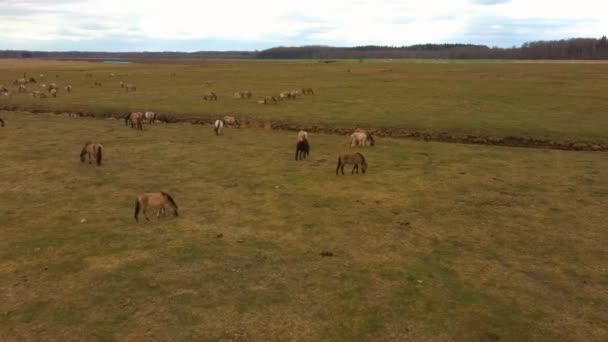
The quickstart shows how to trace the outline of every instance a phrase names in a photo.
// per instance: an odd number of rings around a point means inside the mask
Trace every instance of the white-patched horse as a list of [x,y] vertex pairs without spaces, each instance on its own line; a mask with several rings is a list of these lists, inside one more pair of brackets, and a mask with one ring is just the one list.
[[355,132],[350,135],[351,139],[351,147],[360,146],[373,146],[375,145],[375,141],[372,135],[369,131],[360,129],[357,129]]
[[215,120],[213,125],[214,127],[214,131],[216,135],[222,135],[225,133],[223,132],[224,126],[224,121],[219,119]]
[[154,123],[154,122],[156,118],[156,114],[157,113],[148,111],[144,113],[144,117],[150,124]]

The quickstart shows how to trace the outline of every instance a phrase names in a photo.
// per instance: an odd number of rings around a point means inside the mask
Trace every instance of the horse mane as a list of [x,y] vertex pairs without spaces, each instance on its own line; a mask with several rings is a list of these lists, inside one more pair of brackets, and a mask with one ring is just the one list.
[[178,206],[177,205],[173,199],[170,195],[166,193],[161,191],[161,194],[174,206],[177,210]]
[[97,165],[101,165],[102,157],[102,152],[103,148],[101,144],[97,144],[97,148],[96,159]]

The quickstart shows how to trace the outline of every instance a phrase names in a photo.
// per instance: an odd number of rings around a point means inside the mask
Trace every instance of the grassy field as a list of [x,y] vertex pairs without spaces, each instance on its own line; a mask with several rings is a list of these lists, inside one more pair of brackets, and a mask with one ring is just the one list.
[[[606,341],[608,337],[608,238],[605,221],[608,202],[608,161],[602,153],[520,149],[379,139],[376,147],[362,150],[371,164],[365,176],[334,176],[335,155],[349,150],[347,138],[334,135],[311,135],[312,157],[306,162],[293,161],[294,133],[255,129],[227,130],[225,136],[215,137],[210,127],[185,124],[147,126],[144,132],[127,129],[120,121],[0,112],[8,126],[0,129],[0,341],[122,340],[127,341],[173,340],[244,341],[278,340],[330,341]],[[161,190],[171,193],[180,207],[180,216],[136,224],[132,217],[134,198],[138,193]],[[86,140],[100,141],[105,147],[105,164],[100,167],[80,163],[77,155]],[[334,257],[320,257],[321,251],[333,251]]]
[[[258,120],[269,120],[307,125],[389,128],[405,128],[414,130],[490,136],[516,136],[559,140],[608,142],[608,95],[608,64],[572,63],[568,64],[492,62],[429,62],[388,60],[344,61],[328,64],[311,61],[210,61],[181,65],[155,64],[107,65],[96,62],[73,62],[0,60],[0,84],[10,84],[24,73],[36,76],[42,72],[47,76],[39,82],[56,82],[62,85],[73,84],[73,94],[60,93],[57,99],[33,99],[27,95],[14,93],[11,98],[0,98],[0,108],[41,109],[90,112],[102,114],[149,110],[168,113],[184,118],[197,117],[211,118],[227,114]],[[276,95],[281,91],[311,86],[317,94],[294,101],[265,106],[256,104],[256,100],[266,95]],[[232,97],[235,91],[251,89],[255,97],[250,100],[239,100]],[[211,90],[219,94],[219,102],[206,102],[201,100],[203,94]],[[127,93],[118,86],[120,81],[135,84],[138,92]],[[96,80],[102,83],[102,88],[91,87]],[[111,73],[126,75],[110,77]]]

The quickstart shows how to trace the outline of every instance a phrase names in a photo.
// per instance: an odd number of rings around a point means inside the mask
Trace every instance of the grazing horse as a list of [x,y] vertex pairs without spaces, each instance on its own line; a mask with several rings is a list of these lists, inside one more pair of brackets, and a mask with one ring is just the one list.
[[224,125],[231,127],[235,127],[240,128],[240,121],[234,117],[232,116],[225,116],[223,119]]
[[265,96],[263,100],[264,105],[265,104],[272,103],[276,104],[278,103],[276,98],[273,96]]
[[305,159],[308,157],[310,150],[310,146],[307,139],[305,138],[298,141],[296,145],[296,153],[295,157],[296,161]]
[[57,97],[57,89],[52,89],[49,91],[50,93],[53,97]]
[[203,100],[208,101],[217,101],[217,96],[213,91],[209,92],[203,96]]
[[10,91],[7,89],[7,88],[2,85],[0,85],[0,92],[6,93]]
[[244,91],[236,92],[234,95],[235,98],[239,98],[244,99],[246,98],[249,99],[252,97],[252,93],[250,90],[246,90]]
[[54,89],[57,90],[59,89],[58,85],[55,83],[50,83],[47,88],[47,89],[49,92]]
[[361,153],[357,153],[353,154],[343,154],[338,156],[336,172],[337,176],[340,170],[343,176],[344,174],[344,169],[345,165],[349,164],[354,165],[351,174],[354,174],[355,170],[359,173],[359,165],[361,165],[361,170],[364,175],[365,171],[366,173],[367,163],[364,157]]
[[148,123],[152,124],[156,118],[156,114],[154,112],[150,112],[148,111],[144,113],[144,115],[145,119],[149,122]]
[[26,92],[27,90],[27,86],[26,88],[25,84],[20,84],[18,90],[18,92]]
[[0,127],[5,127],[5,123],[3,119],[1,117],[0,119]]
[[95,158],[97,166],[101,165],[102,159],[102,155],[103,147],[102,145],[97,143],[87,142],[83,148],[80,154],[80,160],[84,163],[87,156],[88,156],[89,164],[93,163],[92,162],[91,158],[92,156]]
[[143,125],[142,125],[144,118],[144,113],[140,112],[134,112],[129,115],[128,119],[131,123],[131,127],[136,129],[143,130]]
[[65,89],[69,94],[72,90],[72,85],[67,85],[65,88]]
[[178,207],[176,203],[170,195],[164,192],[160,192],[156,193],[145,193],[137,196],[135,204],[135,210],[134,217],[137,223],[138,221],[138,216],[141,209],[143,214],[147,221],[150,221],[146,214],[147,207],[158,208],[157,218],[158,216],[159,218],[162,211],[163,216],[166,216],[165,206],[169,206],[172,208],[174,216],[178,216]]
[[31,94],[31,96],[35,98],[37,97],[42,98],[46,98],[46,93],[39,91],[33,91]]
[[28,80],[29,83],[36,83],[36,79],[34,77],[30,77]]
[[314,93],[313,89],[308,87],[309,88],[302,88],[301,92],[303,93],[301,94],[314,94]]
[[27,79],[23,78],[18,78],[20,79],[16,79],[13,83],[15,85],[25,85],[27,82],[28,84]]
[[351,147],[359,146],[373,146],[375,145],[375,141],[373,137],[369,131],[359,129],[352,133],[351,136]]
[[214,131],[216,135],[223,135],[224,121],[220,119],[218,119],[214,121]]

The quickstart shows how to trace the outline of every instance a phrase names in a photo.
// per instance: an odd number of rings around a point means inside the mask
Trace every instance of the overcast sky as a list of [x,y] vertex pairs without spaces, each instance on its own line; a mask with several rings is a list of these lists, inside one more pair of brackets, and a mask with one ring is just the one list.
[[379,0],[371,1],[349,0],[258,0],[242,1],[166,0],[162,1],[138,0],[0,0],[0,49],[126,51],[259,50],[279,45],[290,46],[318,44],[340,46],[369,45],[408,45],[420,43],[468,43],[507,47],[534,40],[544,40],[577,37],[600,37],[608,34],[608,1],[576,0]]

